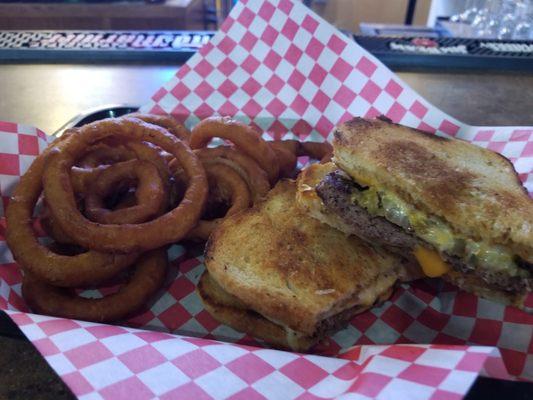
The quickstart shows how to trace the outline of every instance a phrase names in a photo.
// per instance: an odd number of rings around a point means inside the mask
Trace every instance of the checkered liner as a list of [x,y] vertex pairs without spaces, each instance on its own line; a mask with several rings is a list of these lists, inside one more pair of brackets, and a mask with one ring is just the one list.
[[194,125],[198,120],[214,114],[235,116],[277,139],[298,137],[302,140],[322,140],[330,134],[334,126],[356,116],[373,117],[382,114],[399,123],[441,135],[458,137],[503,154],[511,160],[528,190],[533,192],[533,127],[476,127],[463,124],[430,104],[402,81],[373,56],[302,5],[288,0],[270,1],[250,0],[240,2],[224,23],[219,33],[181,68],[174,77],[155,93],[142,110],[157,113],[171,113],[190,125]]
[[[1,221],[0,307],[8,312],[78,397],[83,398],[283,398],[387,398],[453,399],[462,397],[478,373],[496,377],[518,376],[533,380],[533,316],[462,292],[436,279],[401,286],[387,303],[355,318],[351,324],[313,352],[335,358],[296,354],[262,349],[260,343],[215,321],[203,308],[193,289],[204,269],[201,248],[191,249],[175,246],[168,251],[174,267],[166,285],[148,311],[124,324],[150,331],[31,315],[20,296],[21,274],[3,240],[5,221]],[[353,116],[387,115],[391,120],[439,134],[458,137],[497,151],[510,158],[531,195],[533,188],[533,128],[509,127],[470,127],[448,116],[423,99],[372,56],[299,3],[286,0],[238,2],[219,33],[155,94],[143,111],[171,113],[191,125],[211,114],[232,115],[266,132],[269,137],[324,141],[335,125]],[[0,123],[0,193],[5,207],[14,184],[45,144],[44,135],[35,129],[11,123]],[[528,298],[528,307],[533,307],[533,297]],[[424,347],[412,343],[432,343]],[[196,337],[175,336],[164,332]]]
[[[452,346],[444,347],[428,345],[379,346],[361,346],[339,358],[329,358],[313,355],[304,355],[155,332],[142,331],[129,328],[62,319],[17,312],[8,312],[49,363],[80,399],[197,399],[229,398],[234,399],[290,399],[373,398],[378,395],[384,398],[402,398],[401,391],[409,393],[409,398],[432,399],[460,399],[477,376],[482,365],[494,364],[493,368],[502,370],[501,360],[491,347],[471,346]],[[350,393],[358,393],[358,397],[350,397]]]

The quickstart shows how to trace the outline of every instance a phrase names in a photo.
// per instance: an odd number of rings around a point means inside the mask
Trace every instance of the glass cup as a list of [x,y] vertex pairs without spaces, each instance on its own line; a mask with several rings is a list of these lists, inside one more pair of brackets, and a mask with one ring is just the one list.
[[517,2],[516,13],[515,12],[516,18],[514,29],[512,33],[512,39],[519,40],[533,40],[533,0],[524,0]]

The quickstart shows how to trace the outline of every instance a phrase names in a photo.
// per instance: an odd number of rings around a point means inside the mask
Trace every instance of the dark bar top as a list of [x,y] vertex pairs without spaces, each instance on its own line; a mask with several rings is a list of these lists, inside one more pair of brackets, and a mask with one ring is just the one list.
[[[179,66],[170,64],[151,65],[135,63],[124,65],[111,64],[81,65],[57,64],[0,64],[0,120],[23,123],[35,126],[50,134],[54,132],[71,118],[92,108],[109,104],[124,103],[139,105],[145,103],[153,93],[173,76]],[[473,125],[533,125],[533,72],[475,72],[469,71],[433,72],[398,72],[399,76],[429,101],[457,119]]]

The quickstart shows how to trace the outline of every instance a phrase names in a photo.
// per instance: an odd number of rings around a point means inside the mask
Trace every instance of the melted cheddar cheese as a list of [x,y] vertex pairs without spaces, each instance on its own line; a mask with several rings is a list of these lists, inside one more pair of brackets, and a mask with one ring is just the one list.
[[436,250],[430,255],[423,251],[415,251],[415,256],[424,260],[430,274],[436,274],[445,269],[442,259],[439,255],[440,263],[436,260],[438,253],[444,253],[462,258],[467,263],[474,265],[480,265],[500,271],[504,271],[512,276],[525,274],[524,270],[519,268],[514,260],[514,254],[502,246],[473,240],[460,235],[453,232],[450,226],[441,218],[429,215],[417,209],[394,194],[374,186],[370,186],[362,190],[355,190],[351,197],[352,202],[366,209],[370,214],[384,217],[391,222],[414,234],[423,240]]
[[426,276],[431,277],[439,277],[445,274],[450,270],[450,266],[446,264],[439,254],[435,251],[426,248],[421,246],[417,246],[414,251],[414,254],[423,271]]

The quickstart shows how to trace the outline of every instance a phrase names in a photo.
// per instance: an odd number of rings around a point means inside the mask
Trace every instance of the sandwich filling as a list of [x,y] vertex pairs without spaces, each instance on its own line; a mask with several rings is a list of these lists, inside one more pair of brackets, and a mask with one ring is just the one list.
[[387,247],[391,250],[401,254],[410,251],[418,261],[427,276],[434,277],[444,275],[452,268],[463,273],[472,273],[479,276],[486,284],[508,291],[520,291],[531,290],[532,282],[531,272],[532,265],[519,258],[503,246],[482,241],[477,241],[454,232],[444,220],[436,216],[428,215],[404,201],[393,193],[377,187],[359,184],[340,169],[330,173],[317,185],[316,190],[327,210],[338,215],[348,224],[354,226],[354,231],[367,240]]
[[305,351],[329,334],[343,327],[357,314],[364,312],[374,305],[383,303],[391,294],[393,283],[386,277],[377,280],[375,284],[363,290],[361,295],[357,296],[359,301],[340,311],[321,320],[316,323],[314,333],[303,332],[292,329],[281,321],[266,317],[250,308],[235,296],[225,291],[213,277],[206,271],[201,277],[197,287],[197,291],[204,305],[215,319],[238,330],[244,331],[259,339],[261,339],[283,348],[289,348],[295,351]]

